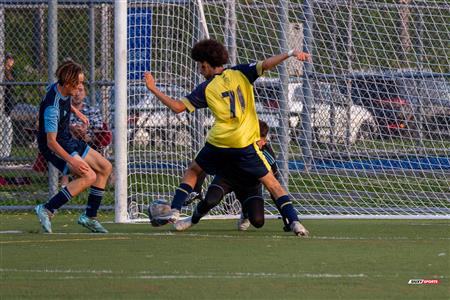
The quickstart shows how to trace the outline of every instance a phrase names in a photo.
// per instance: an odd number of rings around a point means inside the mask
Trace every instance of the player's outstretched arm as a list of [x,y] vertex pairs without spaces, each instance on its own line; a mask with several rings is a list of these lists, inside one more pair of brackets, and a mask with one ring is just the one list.
[[72,105],[71,106],[71,112],[75,114],[85,125],[89,126],[89,119],[80,111]]
[[270,57],[263,61],[262,67],[264,71],[272,69],[285,60],[290,57],[293,57],[301,61],[310,61],[311,57],[308,53],[297,50],[291,50],[288,52],[284,53]]
[[147,88],[166,106],[176,113],[180,113],[186,110],[186,107],[184,103],[180,101],[173,99],[159,90],[151,73],[149,72],[145,72],[144,74],[144,78],[146,85]]

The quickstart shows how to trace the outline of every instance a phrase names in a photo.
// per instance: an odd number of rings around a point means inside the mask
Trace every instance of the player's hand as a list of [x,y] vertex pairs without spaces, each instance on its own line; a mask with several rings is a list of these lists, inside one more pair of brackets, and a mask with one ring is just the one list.
[[85,115],[80,112],[80,115],[77,117],[87,126],[89,126],[89,120]]
[[77,117],[78,118],[85,124],[87,125],[85,126],[89,126],[89,119],[82,113],[72,105],[71,106],[71,110]]
[[151,73],[147,71],[147,72],[144,73],[144,78],[146,85],[147,88],[151,91],[155,90],[156,88],[156,86],[154,78]]
[[306,61],[310,62],[312,61],[311,56],[309,53],[304,52],[296,50],[294,50],[293,57],[300,61]]
[[74,157],[69,163],[70,166],[75,173],[80,174],[86,174],[89,170],[90,169],[88,164],[84,161],[81,159],[77,157]]

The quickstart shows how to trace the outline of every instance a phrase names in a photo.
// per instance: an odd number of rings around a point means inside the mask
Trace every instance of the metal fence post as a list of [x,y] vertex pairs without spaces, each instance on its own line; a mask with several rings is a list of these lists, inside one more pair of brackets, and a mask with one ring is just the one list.
[[[0,66],[0,82],[4,82],[4,72],[5,74],[3,59],[4,61],[5,53],[5,23],[4,8],[0,6],[0,57],[1,61]],[[5,101],[4,96],[4,86],[0,84],[0,114],[1,116],[4,112]]]
[[[338,67],[338,56],[337,41],[337,37],[340,37],[340,31],[338,27],[336,18],[336,14],[332,14],[332,26],[331,41],[332,45],[331,66],[332,74],[336,74],[340,73],[340,69]],[[329,120],[330,124],[329,126],[330,134],[330,138],[329,140],[330,144],[329,148],[335,148],[335,144],[336,138],[335,140],[336,114],[336,105],[335,101],[330,101],[330,113]],[[337,1],[333,0],[331,8],[332,7],[337,13],[338,9]],[[327,80],[327,84],[329,83]]]
[[236,0],[228,0],[226,10],[226,16],[225,27],[226,25],[225,34],[225,39],[226,47],[229,53],[229,61],[230,65],[236,65],[237,61],[237,57],[236,34],[236,21],[237,23],[236,14]]
[[[301,113],[302,127],[302,132],[299,143],[301,147],[304,159],[304,163],[306,171],[311,169],[312,157],[311,145],[312,143],[312,128],[311,123],[312,101],[313,96],[312,91],[312,87],[310,81],[310,77],[313,71],[313,66],[311,62],[306,61],[304,65],[303,92],[305,104]],[[313,12],[313,5],[310,0],[305,0],[303,4],[304,20],[304,51],[309,53],[313,56],[314,49],[312,32],[314,19]]]
[[[282,181],[281,184],[288,188],[288,171],[289,137],[289,95],[288,85],[289,77],[287,63],[287,61],[279,66],[280,70],[280,84],[281,88],[280,93],[281,98],[279,99],[280,107],[280,115],[281,119],[279,136],[280,134],[280,158],[279,156],[281,177]],[[279,24],[280,30],[279,36],[281,52],[288,52],[288,43],[287,41],[288,37],[289,24],[288,13],[288,0],[280,0],[279,17]]]
[[38,6],[35,10],[33,14],[33,41],[35,52],[33,56],[34,62],[36,64],[39,74],[45,73],[44,72],[45,55],[44,36],[45,10],[42,6]]
[[[48,3],[48,78],[49,84],[56,81],[55,73],[57,68],[58,54],[58,33],[57,10],[58,0],[49,0]],[[49,197],[51,197],[57,193],[58,189],[58,170],[51,164],[49,164],[48,172],[49,178],[48,177],[49,189]]]
[[94,3],[90,2],[89,7],[89,61],[90,67],[89,71],[90,91],[90,99],[91,105],[96,106],[96,86],[95,79],[96,81],[95,74],[95,8]]
[[[190,116],[194,121],[190,121],[193,127],[193,136],[191,144],[194,153],[196,153],[203,145],[205,141],[205,136],[204,132],[206,116],[206,113],[199,110],[196,110],[193,115],[193,118]],[[202,25],[201,17],[201,13],[199,5],[194,8],[194,20],[197,20],[195,29],[194,28],[192,45],[194,44],[202,39],[206,38],[205,30]],[[196,62],[192,61],[192,75],[194,84],[196,85],[201,83],[203,79],[202,78],[198,71],[198,67]],[[199,4],[199,2],[195,3]]]
[[[353,69],[352,63],[353,59],[352,60],[353,46],[353,34],[352,30],[353,22],[353,0],[349,0],[348,4],[349,18],[348,16],[347,28],[348,32],[347,39],[347,55],[348,73],[346,74],[351,74]],[[353,104],[352,96],[351,91],[352,93],[352,79],[348,77],[346,78],[347,92],[347,96],[346,119],[347,120],[346,127],[345,142],[347,146],[350,145],[351,127],[351,108]]]
[[[419,9],[418,14],[419,19],[418,26],[418,30],[417,28],[419,38],[414,39],[414,48],[417,49],[418,55],[418,67],[421,72],[423,72],[424,68],[423,64],[426,52],[423,41],[423,28],[424,26],[423,11]],[[424,124],[423,119],[424,113],[424,109],[421,97],[418,97],[418,104],[414,112],[415,116],[417,129],[418,139],[416,140],[416,144],[418,148],[424,148]],[[415,88],[417,93],[417,84],[414,84]]]
[[[111,8],[105,4],[101,4],[101,24],[100,39],[101,43],[100,46],[101,52],[100,50],[101,79],[102,81],[110,80],[110,70],[111,52],[110,23],[110,18],[109,13]],[[110,89],[106,87],[101,88],[102,99],[102,103],[101,107],[105,122],[110,123],[110,117],[109,113],[110,101],[111,101],[109,91]]]

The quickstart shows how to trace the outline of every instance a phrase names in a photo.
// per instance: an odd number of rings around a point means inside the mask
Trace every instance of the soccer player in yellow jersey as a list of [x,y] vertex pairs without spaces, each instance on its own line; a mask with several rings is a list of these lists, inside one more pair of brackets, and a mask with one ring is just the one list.
[[[222,44],[212,39],[206,39],[195,44],[191,51],[191,58],[197,62],[199,70],[206,80],[195,88],[192,92],[181,100],[173,99],[159,90],[151,73],[147,71],[144,76],[147,88],[165,105],[177,114],[187,110],[192,113],[195,109],[209,108],[215,119],[214,123],[208,134],[206,143],[184,174],[182,182],[175,192],[171,207],[171,214],[160,218],[174,224],[179,219],[179,212],[184,202],[193,189],[199,176],[204,172],[215,175],[227,168],[234,168],[239,176],[251,178],[258,178],[274,197],[281,208],[292,205],[287,193],[270,170],[270,166],[267,160],[259,149],[256,143],[260,138],[260,132],[256,110],[253,89],[253,82],[267,70],[272,69],[289,57],[304,61],[310,58],[309,54],[296,50],[289,51],[252,64],[241,64],[228,68],[224,67],[228,60],[228,52]],[[300,236],[307,235],[307,231],[298,221],[297,216],[290,216],[294,232]]]
[[[264,199],[262,193],[262,183],[256,178],[243,178],[232,169],[227,169],[222,171],[220,175],[216,175],[207,189],[205,196],[201,199],[193,210],[192,216],[187,218],[181,219],[174,224],[174,228],[178,231],[183,231],[198,223],[209,211],[219,204],[226,194],[233,192],[241,205],[241,215],[237,225],[238,230],[243,231],[247,230],[251,223],[256,229],[264,226]],[[272,173],[279,179],[279,174],[274,152],[271,147],[268,139],[269,129],[268,124],[259,119],[260,135],[260,140],[256,143],[270,164]],[[280,213],[284,225],[283,229],[286,231],[294,231],[289,220],[288,216],[296,216],[295,208],[291,205],[286,205],[281,210],[275,198],[271,197]],[[199,184],[203,183],[205,177],[201,177],[197,182],[194,193],[199,194],[201,192]],[[296,218],[293,222],[299,222],[298,218]]]

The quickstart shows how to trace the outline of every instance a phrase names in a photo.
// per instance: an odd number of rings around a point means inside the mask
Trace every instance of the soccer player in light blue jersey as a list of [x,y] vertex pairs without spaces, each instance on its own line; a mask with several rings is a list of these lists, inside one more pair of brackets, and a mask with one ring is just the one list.
[[73,138],[69,130],[71,111],[71,99],[77,92],[84,81],[84,74],[80,65],[70,60],[61,64],[56,71],[57,82],[50,85],[47,90],[47,94],[40,103],[39,116],[38,147],[43,157],[65,175],[72,173],[76,178],[70,182],[55,195],[44,204],[37,205],[35,209],[43,230],[48,233],[52,233],[51,219],[56,211],[71,199],[90,187],[86,211],[79,216],[78,223],[94,232],[107,233],[106,229],[97,220],[97,211],[101,202],[107,180],[112,171],[112,166],[109,161],[96,151],[92,149],[83,141]]

